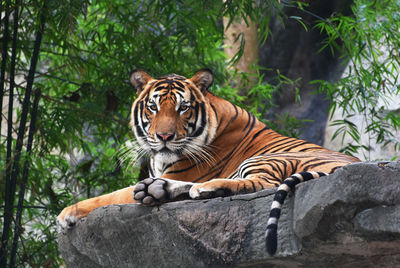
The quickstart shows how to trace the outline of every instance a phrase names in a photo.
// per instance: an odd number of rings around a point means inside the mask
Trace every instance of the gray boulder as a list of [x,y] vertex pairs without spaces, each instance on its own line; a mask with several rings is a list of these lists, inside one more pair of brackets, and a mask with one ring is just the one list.
[[278,228],[278,250],[276,256],[268,256],[265,250],[264,234],[270,205],[272,201],[274,190],[267,190],[251,194],[197,201],[191,200],[169,203],[156,207],[147,207],[135,204],[113,205],[96,209],[87,218],[83,219],[71,230],[65,230],[59,233],[59,248],[68,267],[264,267],[268,266],[287,267],[305,266],[310,267],[347,267],[357,265],[361,267],[382,266],[387,267],[400,266],[400,162],[388,163],[358,163],[347,166],[327,177],[301,184],[286,201]]

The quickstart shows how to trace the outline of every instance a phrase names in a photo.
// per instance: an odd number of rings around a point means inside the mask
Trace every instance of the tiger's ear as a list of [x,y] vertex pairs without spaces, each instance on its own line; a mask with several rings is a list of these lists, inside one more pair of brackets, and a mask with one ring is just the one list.
[[203,69],[199,71],[190,79],[204,94],[206,91],[211,85],[213,81],[213,75],[210,69]]
[[130,74],[130,81],[133,86],[137,89],[137,93],[139,93],[143,90],[145,86],[152,78],[149,74],[141,70],[135,69],[137,70],[133,70]]

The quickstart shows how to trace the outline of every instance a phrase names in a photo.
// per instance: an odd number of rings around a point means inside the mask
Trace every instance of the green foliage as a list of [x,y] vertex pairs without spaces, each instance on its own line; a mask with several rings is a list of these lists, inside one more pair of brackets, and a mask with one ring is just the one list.
[[[34,39],[39,27],[39,17],[44,14],[46,22],[40,49],[40,61],[35,73],[34,89],[40,87],[42,94],[39,104],[34,145],[30,157],[24,151],[21,163],[30,162],[29,178],[27,182],[22,221],[23,231],[20,236],[16,262],[17,266],[48,267],[60,267],[63,263],[57,251],[55,218],[63,208],[79,200],[109,192],[133,184],[138,177],[139,169],[131,165],[129,154],[134,152],[124,144],[134,139],[128,125],[130,108],[136,94],[128,80],[130,71],[136,68],[147,70],[155,77],[169,73],[178,73],[190,77],[196,70],[211,66],[217,79],[212,91],[241,105],[247,98],[240,97],[228,86],[228,80],[235,75],[227,71],[234,60],[240,57],[240,52],[233,61],[228,61],[223,51],[224,30],[221,22],[223,15],[233,20],[239,18],[251,19],[260,22],[260,36],[265,40],[269,32],[270,8],[280,9],[276,0],[266,1],[197,1],[193,0],[175,1],[74,0],[68,1],[46,1],[46,7],[43,1],[22,1],[20,9],[16,70],[18,75],[15,99],[17,103],[13,122],[19,122],[23,97],[26,90],[26,76],[33,53]],[[271,86],[260,82],[253,96],[270,99],[272,92]],[[6,168],[6,137],[1,136],[0,141],[0,165]],[[5,182],[1,180],[0,187],[1,205],[5,197]],[[17,1],[6,1],[13,11]],[[5,177],[5,168],[0,171],[0,178]],[[11,40],[1,39],[6,42],[10,51]],[[4,10],[6,3],[2,1],[0,10]],[[0,33],[5,29],[2,20]],[[12,66],[8,59],[7,70]],[[18,179],[17,193],[21,184]],[[14,134],[18,131],[15,124]]]
[[[340,126],[333,137],[340,137],[351,136],[353,143],[345,146],[342,150],[351,154],[362,148],[366,159],[370,159],[369,154],[371,147],[360,139],[361,133],[366,133],[369,137],[369,141],[373,140],[384,145],[393,144],[396,150],[400,150],[400,139],[393,130],[398,130],[400,125],[399,114],[385,111],[384,105],[389,103],[391,97],[398,95],[400,91],[398,78],[400,66],[400,60],[398,52],[400,48],[400,2],[385,0],[378,1],[362,0],[356,0],[352,6],[353,15],[347,16],[336,14],[328,19],[319,21],[315,26],[322,32],[326,33],[327,37],[321,49],[330,49],[332,53],[338,53],[344,57],[345,62],[349,61],[348,69],[339,81],[332,83],[325,81],[313,81],[320,85],[320,91],[325,92],[332,101],[331,106],[332,112],[339,108],[343,111],[343,120],[335,120],[334,125]],[[362,114],[364,118],[364,129],[351,122],[351,118],[357,114]]]
[[298,131],[305,125],[310,122],[312,122],[312,120],[306,119],[299,119],[286,113],[283,115],[279,115],[278,113],[276,120],[273,120],[265,122],[267,126],[273,129],[278,131],[282,134],[290,137],[294,137],[298,138],[302,132]]

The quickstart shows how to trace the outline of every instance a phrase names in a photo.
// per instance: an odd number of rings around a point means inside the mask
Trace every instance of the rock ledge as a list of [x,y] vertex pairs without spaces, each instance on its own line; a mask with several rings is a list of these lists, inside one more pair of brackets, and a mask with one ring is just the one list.
[[286,202],[279,224],[279,238],[277,256],[269,257],[264,248],[264,233],[270,205],[272,201],[274,190],[267,190],[251,194],[197,201],[190,200],[164,204],[158,207],[146,207],[134,204],[124,205],[113,205],[96,209],[86,219],[82,219],[73,230],[65,230],[59,234],[59,249],[68,267],[264,267],[268,265],[282,267],[313,266],[336,267],[347,267],[357,265],[364,267],[381,266],[400,266],[400,162],[383,163],[358,163],[347,166],[327,177],[301,184]]

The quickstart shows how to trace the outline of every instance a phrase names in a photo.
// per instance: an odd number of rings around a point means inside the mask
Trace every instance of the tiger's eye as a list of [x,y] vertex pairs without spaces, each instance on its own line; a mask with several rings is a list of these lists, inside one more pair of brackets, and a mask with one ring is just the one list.
[[186,111],[190,108],[190,104],[188,103],[181,103],[179,107],[179,111],[181,112],[185,112]]
[[157,111],[157,105],[154,103],[149,103],[147,106],[148,109],[154,112]]

